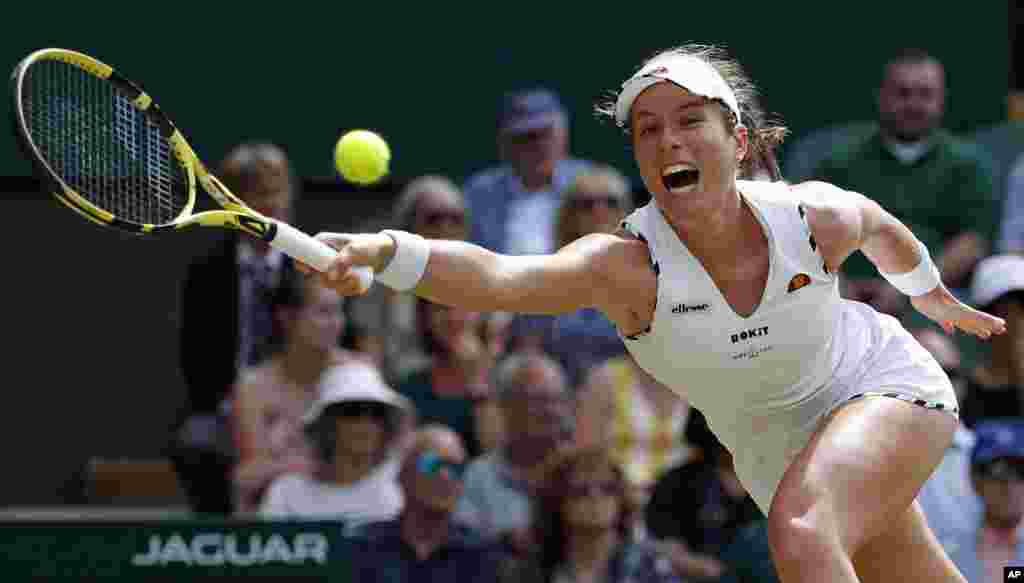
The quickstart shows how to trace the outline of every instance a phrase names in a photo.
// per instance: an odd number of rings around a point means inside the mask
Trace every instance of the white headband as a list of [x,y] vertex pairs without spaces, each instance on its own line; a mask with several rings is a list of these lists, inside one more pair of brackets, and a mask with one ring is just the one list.
[[715,68],[700,58],[688,55],[668,55],[651,61],[623,84],[617,99],[615,114],[616,123],[621,127],[628,125],[631,108],[636,97],[647,88],[656,83],[663,81],[669,81],[695,94],[711,99],[721,100],[734,114],[737,127],[741,124],[740,109],[735,94]]

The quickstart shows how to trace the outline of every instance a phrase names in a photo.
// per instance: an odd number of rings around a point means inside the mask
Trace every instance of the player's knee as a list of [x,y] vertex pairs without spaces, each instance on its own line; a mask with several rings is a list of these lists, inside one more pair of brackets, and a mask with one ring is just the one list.
[[774,505],[768,517],[768,525],[769,545],[773,559],[783,570],[788,571],[799,565],[807,566],[808,561],[813,562],[817,557],[823,560],[830,555],[842,551],[839,537],[827,519],[809,512],[800,513],[786,512],[784,507]]

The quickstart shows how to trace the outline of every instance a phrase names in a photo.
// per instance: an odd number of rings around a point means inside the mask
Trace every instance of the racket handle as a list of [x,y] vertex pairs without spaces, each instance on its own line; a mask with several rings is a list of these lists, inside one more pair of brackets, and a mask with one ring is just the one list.
[[[337,250],[324,243],[281,221],[273,221],[277,228],[271,231],[271,236],[268,242],[273,246],[289,256],[302,262],[322,272],[326,271],[337,255]],[[366,291],[373,283],[373,273],[371,268],[364,266],[351,268],[353,272],[359,279],[360,291]]]

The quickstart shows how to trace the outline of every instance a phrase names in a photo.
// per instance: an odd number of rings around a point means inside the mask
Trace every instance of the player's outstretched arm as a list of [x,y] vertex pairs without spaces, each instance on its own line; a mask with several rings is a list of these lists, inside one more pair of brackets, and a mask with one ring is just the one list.
[[[340,254],[330,269],[322,276],[328,285],[346,296],[361,291],[349,268],[357,266],[372,266],[380,282],[385,281],[385,273],[400,268],[405,272],[397,277],[413,287],[385,283],[397,289],[405,288],[420,296],[435,302],[480,311],[506,311],[526,313],[560,313],[587,307],[600,307],[607,295],[606,272],[618,238],[612,235],[598,234],[582,238],[553,254],[521,256],[500,255],[470,243],[457,241],[413,239],[407,233],[397,237],[390,234],[346,234],[322,233],[316,237],[338,249]],[[422,275],[415,274],[417,259],[426,266],[420,266]]]
[[1001,319],[971,308],[955,298],[942,283],[937,269],[926,248],[908,227],[868,197],[823,183],[808,183],[802,190],[807,193],[808,220],[828,265],[835,269],[854,251],[861,250],[892,285],[911,298],[911,302],[918,311],[940,324],[950,334],[957,328],[983,338],[1005,332],[1005,322]]

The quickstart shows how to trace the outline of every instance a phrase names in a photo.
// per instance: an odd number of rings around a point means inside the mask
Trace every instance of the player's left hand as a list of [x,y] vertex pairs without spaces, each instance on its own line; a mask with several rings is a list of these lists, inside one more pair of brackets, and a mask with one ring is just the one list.
[[986,340],[993,334],[1001,334],[1005,332],[1006,325],[1004,320],[973,308],[961,302],[948,291],[943,285],[939,285],[928,293],[910,298],[912,305],[920,312],[942,326],[947,333],[952,334],[958,329]]

